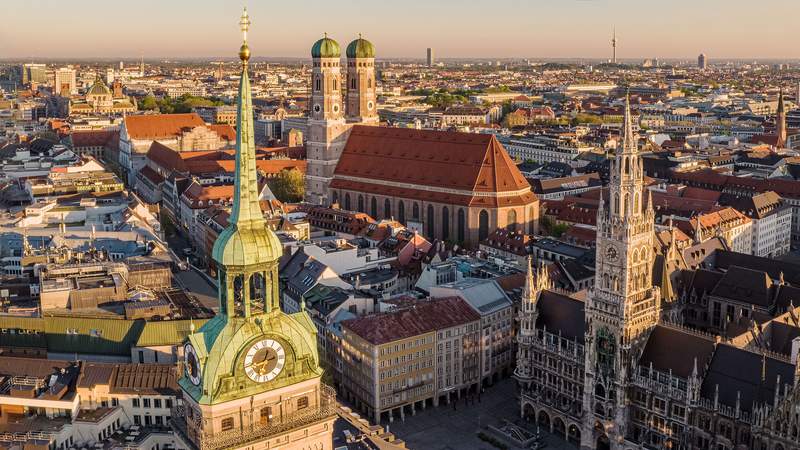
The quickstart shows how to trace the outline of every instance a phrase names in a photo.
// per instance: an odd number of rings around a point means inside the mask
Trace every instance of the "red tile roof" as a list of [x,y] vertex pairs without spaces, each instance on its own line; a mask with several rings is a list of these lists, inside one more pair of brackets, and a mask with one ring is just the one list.
[[379,345],[471,322],[480,320],[480,315],[465,301],[459,297],[448,297],[440,299],[416,302],[409,306],[395,311],[370,315],[342,322],[343,327],[367,341],[375,345]]
[[210,124],[212,125],[207,125],[211,130],[216,132],[222,139],[229,141],[236,141],[236,132],[235,128],[229,125],[225,124]]
[[92,131],[76,131],[71,134],[72,143],[74,148],[104,146],[112,143],[116,136],[118,138],[119,131],[94,130]]
[[157,139],[174,137],[180,135],[182,131],[199,126],[204,126],[205,123],[200,116],[195,113],[189,113],[187,114],[168,114],[127,116],[124,120],[124,126],[126,127],[129,137],[133,139]]
[[[430,201],[470,205],[507,206],[530,203],[536,200],[527,182],[496,138],[492,135],[366,126],[353,126],[347,143],[336,167],[332,188],[373,192],[377,189],[390,195],[408,198],[418,198]],[[498,199],[490,197],[473,196],[472,193],[516,192],[526,191],[519,195]],[[441,189],[462,191],[462,193],[447,193],[413,188],[414,185]],[[387,186],[384,182],[401,183],[407,186],[399,187]],[[361,179],[356,181],[344,177]]]

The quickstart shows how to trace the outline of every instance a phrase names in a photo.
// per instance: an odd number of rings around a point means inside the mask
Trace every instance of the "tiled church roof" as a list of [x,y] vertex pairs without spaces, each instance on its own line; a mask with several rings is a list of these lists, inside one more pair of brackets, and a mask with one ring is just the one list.
[[[384,193],[388,195],[475,206],[511,206],[529,203],[536,199],[527,182],[496,138],[491,135],[367,126],[354,126],[338,163],[331,187],[344,189]],[[522,194],[499,198],[475,196],[471,193],[514,192],[524,190]],[[387,186],[386,182],[401,183],[406,186]],[[425,188],[437,188],[437,192]],[[456,192],[443,192],[443,190],[460,191]],[[412,185],[421,185],[419,190]]]

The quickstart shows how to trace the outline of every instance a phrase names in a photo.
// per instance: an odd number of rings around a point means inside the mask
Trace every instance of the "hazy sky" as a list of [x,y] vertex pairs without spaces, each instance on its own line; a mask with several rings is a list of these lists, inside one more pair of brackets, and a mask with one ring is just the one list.
[[702,51],[712,58],[800,58],[800,45],[797,36],[800,13],[800,0],[375,0],[257,0],[241,1],[219,0],[0,0],[0,58],[88,57],[129,58],[225,56],[235,57],[239,43],[238,19],[242,5],[246,3],[252,19],[250,46],[255,56],[307,57],[312,43],[326,31],[344,46],[360,32],[377,46],[378,57],[424,57],[426,47],[434,47],[437,57],[571,57],[609,58],[612,25],[617,28],[619,58],[693,58]]

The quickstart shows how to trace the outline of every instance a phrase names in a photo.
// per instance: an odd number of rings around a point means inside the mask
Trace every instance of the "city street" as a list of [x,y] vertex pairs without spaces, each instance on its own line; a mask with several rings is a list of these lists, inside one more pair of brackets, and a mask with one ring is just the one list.
[[[497,450],[494,446],[478,438],[477,434],[490,424],[499,425],[504,419],[515,423],[519,418],[519,405],[516,393],[515,380],[506,379],[485,390],[480,402],[466,406],[464,398],[457,402],[454,410],[452,404],[417,411],[415,415],[406,414],[404,422],[397,419],[389,425],[389,431],[406,442],[407,448],[415,450]],[[556,437],[543,432],[548,449],[567,450],[575,450],[574,446]],[[531,425],[530,430],[535,431],[535,425]]]
[[[217,287],[209,281],[207,277],[199,273],[197,269],[191,267],[187,270],[179,270],[175,273],[175,277],[181,288],[188,293],[194,296],[206,307],[214,311],[218,310],[218,298]],[[166,240],[170,248],[180,258],[185,259],[182,249],[190,247],[189,241],[179,234],[168,236]]]

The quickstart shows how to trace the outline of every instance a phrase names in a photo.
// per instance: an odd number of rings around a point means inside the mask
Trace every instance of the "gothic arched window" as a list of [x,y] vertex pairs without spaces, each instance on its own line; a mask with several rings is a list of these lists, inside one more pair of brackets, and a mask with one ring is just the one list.
[[384,203],[384,218],[387,219],[391,218],[392,214],[391,213],[391,204],[389,199],[387,198]]
[[465,239],[465,226],[466,228],[465,219],[465,214],[463,208],[459,208],[457,215],[457,240],[462,243]]
[[426,235],[432,239],[435,235],[435,224],[434,209],[432,205],[427,206],[427,226]]
[[359,194],[358,199],[358,211],[360,212],[364,212],[364,198],[362,194]]
[[489,227],[489,221],[488,212],[485,210],[481,210],[479,214],[479,241],[483,241],[488,237]]
[[351,208],[350,194],[348,193],[346,193],[344,199],[344,209],[346,210],[350,210]]
[[442,233],[441,237],[443,241],[449,239],[450,224],[449,223],[449,210],[446,206],[442,210],[442,224],[441,222],[442,229]]
[[414,202],[416,203],[413,203],[412,212],[412,218],[415,219],[419,219],[420,217],[420,212],[418,203]]
[[534,206],[533,205],[530,209],[529,218],[528,217],[529,227],[529,234],[534,234],[535,232],[536,218],[536,211]]
[[319,77],[317,77],[315,81],[315,91],[320,91],[321,89],[321,78]]
[[374,196],[371,200],[370,207],[370,213],[373,218],[377,219],[378,208],[377,205],[377,200]]
[[507,222],[506,226],[509,231],[512,231],[516,230],[517,220],[517,215],[515,210],[512,209],[508,211],[507,216]]
[[403,224],[405,224],[405,208],[403,200],[399,200],[398,205],[398,221]]

